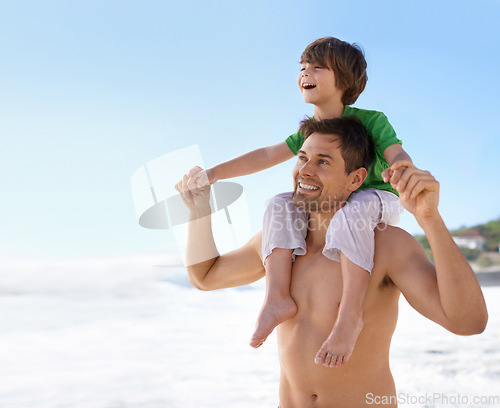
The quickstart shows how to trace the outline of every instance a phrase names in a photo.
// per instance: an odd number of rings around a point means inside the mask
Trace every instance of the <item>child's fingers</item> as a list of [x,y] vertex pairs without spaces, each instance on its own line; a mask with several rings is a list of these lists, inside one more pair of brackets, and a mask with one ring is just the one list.
[[412,161],[408,160],[399,160],[395,162],[394,162],[390,168],[393,170],[396,170],[402,167],[407,167],[412,168],[410,167],[415,167]]
[[192,177],[201,171],[205,171],[199,166],[196,166],[189,170],[189,172],[187,174],[188,177]]
[[210,185],[206,171],[203,170],[196,174],[194,177],[195,178],[197,187],[200,188],[206,187]]
[[381,176],[384,182],[387,183],[390,179],[392,174],[392,170],[390,168],[386,168],[381,174]]

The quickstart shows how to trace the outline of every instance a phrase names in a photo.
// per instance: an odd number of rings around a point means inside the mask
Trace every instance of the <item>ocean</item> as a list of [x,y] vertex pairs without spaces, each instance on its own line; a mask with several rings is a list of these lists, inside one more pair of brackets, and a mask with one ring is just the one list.
[[[230,408],[277,407],[278,400],[279,366],[274,333],[258,351],[247,345],[264,295],[263,281],[247,287],[203,293],[190,287],[183,268],[163,266],[177,262],[162,253],[111,258],[54,260],[20,259],[0,260],[0,408]],[[500,286],[484,287],[490,318],[486,331],[482,335],[464,337],[454,335],[419,315],[401,298],[400,317],[391,348],[391,366],[397,388],[399,405],[411,407],[500,407]]]

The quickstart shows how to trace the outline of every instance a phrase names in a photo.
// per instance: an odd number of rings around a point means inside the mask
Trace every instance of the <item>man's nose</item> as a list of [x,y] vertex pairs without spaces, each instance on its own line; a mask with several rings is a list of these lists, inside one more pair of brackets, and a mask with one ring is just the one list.
[[314,172],[314,170],[312,164],[311,165],[310,161],[308,161],[302,165],[299,170],[299,174],[303,176],[311,176]]

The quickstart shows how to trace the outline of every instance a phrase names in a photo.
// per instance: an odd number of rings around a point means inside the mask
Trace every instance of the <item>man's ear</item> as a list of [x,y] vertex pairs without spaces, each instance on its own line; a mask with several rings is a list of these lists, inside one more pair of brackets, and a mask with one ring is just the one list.
[[365,168],[361,167],[353,171],[348,175],[349,183],[349,189],[353,192],[357,190],[363,183],[367,176],[367,171]]

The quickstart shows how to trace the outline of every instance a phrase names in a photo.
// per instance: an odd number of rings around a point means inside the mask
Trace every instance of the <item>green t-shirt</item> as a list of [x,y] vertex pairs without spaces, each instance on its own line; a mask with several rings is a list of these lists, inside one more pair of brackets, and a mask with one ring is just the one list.
[[[385,183],[380,174],[389,166],[383,155],[383,153],[387,147],[397,143],[402,144],[401,140],[398,139],[394,130],[387,118],[383,113],[377,111],[360,109],[345,105],[344,116],[356,116],[364,126],[374,142],[375,150],[375,155],[374,160],[368,171],[367,177],[359,190],[363,190],[369,188],[373,188],[391,192],[397,195],[397,191],[392,188],[389,183]],[[296,155],[302,146],[304,140],[304,136],[298,132],[286,138],[286,142],[291,151]]]

